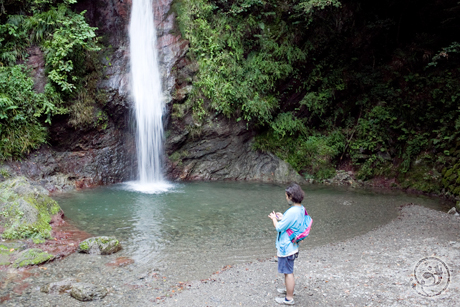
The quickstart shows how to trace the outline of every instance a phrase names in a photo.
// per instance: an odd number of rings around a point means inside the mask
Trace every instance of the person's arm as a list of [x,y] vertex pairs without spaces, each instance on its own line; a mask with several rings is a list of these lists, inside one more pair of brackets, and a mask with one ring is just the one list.
[[287,210],[284,215],[283,217],[276,225],[274,224],[275,227],[278,232],[282,232],[285,231],[291,227],[295,219],[295,217],[292,213],[292,210]]

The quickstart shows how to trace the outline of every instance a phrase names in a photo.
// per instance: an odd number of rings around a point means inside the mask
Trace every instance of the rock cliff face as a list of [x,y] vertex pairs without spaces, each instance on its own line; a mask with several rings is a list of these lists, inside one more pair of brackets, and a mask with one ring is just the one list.
[[241,180],[284,183],[289,182],[303,182],[304,180],[290,165],[271,154],[254,151],[252,148],[254,133],[246,129],[244,122],[237,123],[229,119],[217,117],[207,122],[199,131],[199,135],[194,135],[186,125],[194,123],[189,115],[182,121],[172,121],[170,135],[168,139],[166,150],[169,158],[168,173],[170,177],[179,180]]
[[[67,124],[68,119],[64,117],[55,119],[50,132],[50,146],[45,146],[22,161],[9,163],[6,170],[40,181],[49,190],[63,190],[75,187],[80,188],[119,182],[135,178],[136,161],[135,138],[132,132],[130,120],[130,111],[132,104],[129,85],[129,41],[127,35],[128,31],[131,0],[80,0],[76,6],[77,11],[87,10],[86,16],[91,26],[99,27],[98,33],[107,49],[109,55],[102,60],[105,67],[104,76],[97,86],[107,93],[107,100],[104,110],[109,116],[107,126],[103,129],[75,129]],[[273,182],[304,181],[288,164],[268,153],[255,152],[251,148],[254,133],[247,130],[245,123],[237,123],[224,118],[211,118],[204,127],[200,127],[200,134],[193,133],[194,124],[191,116],[186,114],[179,119],[172,119],[169,112],[165,117],[165,126],[167,131],[166,146],[166,173],[170,180],[252,180]],[[154,0],[153,8],[157,30],[160,67],[163,78],[163,88],[167,109],[171,112],[173,104],[183,104],[192,86],[193,76],[199,68],[187,57],[188,42],[182,38],[175,26],[175,14],[171,11],[172,0]],[[33,56],[37,58],[34,62],[34,71],[40,72],[44,62],[40,60],[41,52],[37,49]],[[42,88],[43,78],[36,78],[38,91]]]
[[[38,181],[50,191],[55,191],[109,184],[132,179],[134,175],[135,159],[135,140],[129,125],[130,104],[129,91],[129,56],[128,51],[127,30],[131,1],[102,0],[98,1],[80,0],[75,9],[79,11],[87,10],[86,15],[91,26],[98,27],[98,35],[102,37],[102,42],[107,48],[108,56],[101,59],[105,68],[104,75],[97,87],[106,93],[106,102],[102,109],[108,116],[105,127],[84,127],[74,128],[68,124],[68,117],[64,116],[53,118],[53,124],[50,128],[50,138],[48,146],[44,146],[31,154],[24,160],[7,163],[3,168],[10,174],[23,175],[34,180]],[[42,91],[45,80],[43,76],[44,61],[43,54],[37,47],[32,47],[31,52],[31,59],[28,64],[32,66],[32,71],[37,91]]]

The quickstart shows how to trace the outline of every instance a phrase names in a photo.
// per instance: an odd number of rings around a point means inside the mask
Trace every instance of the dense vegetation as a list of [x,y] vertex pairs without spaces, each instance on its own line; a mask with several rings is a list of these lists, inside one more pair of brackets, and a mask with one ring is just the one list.
[[[356,170],[358,178],[363,180],[379,177],[397,178],[399,186],[415,188],[429,193],[444,190],[460,196],[460,64],[460,5],[457,0],[421,1],[301,0],[174,0],[180,31],[190,42],[190,57],[200,65],[192,91],[184,104],[175,104],[173,115],[180,116],[187,110],[192,111],[196,122],[208,120],[211,113],[246,121],[248,128],[258,131],[255,149],[273,152],[288,162],[305,177],[322,179],[334,176],[336,168]],[[104,93],[98,92],[96,85],[102,75],[95,29],[87,25],[83,13],[76,13],[71,7],[78,0],[0,0],[0,160],[19,157],[47,141],[47,130],[55,115],[66,114],[69,124],[75,127],[93,126],[104,116],[96,104],[104,102]],[[46,84],[41,91],[35,87],[27,63],[31,50],[38,47],[44,55]]]
[[259,149],[273,152],[291,164],[306,177],[323,179],[332,176],[336,167],[356,169],[359,179],[368,179],[381,176],[397,178],[401,186],[414,188],[428,192],[439,192],[444,188],[454,194],[460,194],[460,142],[459,138],[460,120],[460,43],[460,5],[457,0],[422,1],[404,0],[400,1],[320,0],[177,0],[176,7],[181,32],[190,42],[191,57],[198,62],[200,67],[194,87],[185,104],[175,107],[192,109],[196,121],[206,120],[206,114],[217,113],[247,122],[249,128],[260,131],[255,146]]
[[[47,137],[47,126],[51,123],[52,115],[70,113],[70,117],[75,125],[82,123],[80,112],[85,110],[74,105],[84,105],[85,101],[80,92],[83,84],[87,84],[98,74],[94,66],[96,61],[91,57],[91,53],[98,50],[94,29],[87,24],[84,17],[85,12],[79,13],[74,12],[69,6],[77,0],[0,0],[0,160],[19,157],[45,142]],[[30,75],[30,71],[25,64],[28,60],[30,49],[37,45],[44,54],[45,62],[45,74],[47,81],[42,92],[37,92],[34,88],[34,83]]]

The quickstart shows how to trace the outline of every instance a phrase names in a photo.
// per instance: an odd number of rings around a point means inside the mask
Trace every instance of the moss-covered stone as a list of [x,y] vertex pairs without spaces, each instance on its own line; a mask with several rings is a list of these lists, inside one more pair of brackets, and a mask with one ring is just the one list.
[[[407,173],[401,173],[398,179],[402,188],[409,188],[413,189],[427,193],[441,193],[442,188],[445,184],[449,184],[446,180],[442,179],[442,174],[437,171],[434,167],[432,163],[429,159],[420,159],[420,163],[414,163],[411,168]],[[444,173],[447,174],[448,170]]]
[[18,252],[23,250],[27,248],[27,245],[24,243],[20,241],[16,241],[18,242],[5,242],[0,244],[0,254],[4,254],[9,255],[15,252]]
[[23,251],[18,255],[17,259],[13,262],[13,266],[17,268],[26,266],[31,265],[37,265],[48,261],[54,258],[54,256],[45,252],[40,249],[28,249]]
[[443,171],[442,184],[446,191],[451,193],[454,195],[460,195],[460,163],[458,159],[454,158],[450,161],[450,163],[449,164],[454,166],[449,166],[445,168],[445,171]]
[[47,238],[51,238],[51,229],[50,222],[52,216],[58,213],[61,209],[55,201],[48,196],[48,191],[41,187],[33,185],[24,177],[16,177],[0,183],[0,225],[5,229],[2,235],[3,238],[10,239],[15,239],[35,237]]
[[96,254],[111,254],[116,252],[122,249],[121,245],[115,237],[110,237],[102,236],[100,237],[95,237],[84,240],[79,245],[78,251],[83,253]]

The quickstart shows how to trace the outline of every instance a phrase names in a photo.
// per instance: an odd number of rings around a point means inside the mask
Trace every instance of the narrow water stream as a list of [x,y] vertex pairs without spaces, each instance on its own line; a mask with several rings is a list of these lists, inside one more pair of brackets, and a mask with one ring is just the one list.
[[[252,183],[213,182],[176,184],[170,191],[155,194],[147,194],[126,190],[126,185],[117,185],[70,193],[56,197],[69,220],[79,228],[95,236],[104,235],[113,235],[120,239],[124,248],[123,255],[130,257],[135,261],[134,266],[161,267],[170,274],[183,280],[189,280],[205,278],[226,265],[269,258],[275,255],[274,241],[276,234],[270,221],[267,216],[272,210],[284,212],[288,207],[284,197],[284,186]],[[441,200],[420,196],[408,195],[401,192],[381,192],[312,185],[304,187],[306,197],[303,203],[315,221],[310,235],[301,246],[301,250],[317,245],[344,240],[369,231],[388,222],[397,216],[397,207],[411,202],[436,209],[446,209]]]

